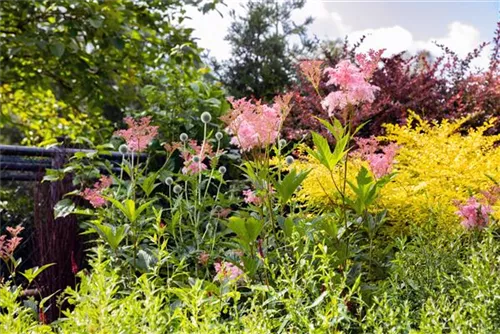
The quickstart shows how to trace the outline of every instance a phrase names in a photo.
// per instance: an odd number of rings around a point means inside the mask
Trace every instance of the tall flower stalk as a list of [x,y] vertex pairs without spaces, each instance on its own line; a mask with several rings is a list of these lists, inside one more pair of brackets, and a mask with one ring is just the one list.
[[[328,169],[332,181],[341,199],[342,220],[346,231],[349,227],[347,209],[348,201],[346,193],[347,189],[347,175],[350,145],[354,135],[360,128],[353,129],[353,120],[356,112],[360,111],[360,107],[374,101],[375,95],[379,88],[369,83],[370,78],[376,68],[383,51],[375,52],[371,51],[368,55],[361,54],[356,56],[357,65],[348,60],[340,61],[334,68],[328,67],[323,71],[328,77],[327,85],[334,86],[335,90],[322,99],[322,106],[328,113],[331,121],[319,120],[329,131],[335,140],[335,149],[331,151],[327,140],[318,133],[312,133],[315,150],[309,149],[309,153]],[[321,63],[313,63],[308,61],[300,66],[304,75],[315,88],[316,92],[321,96],[319,90],[318,74]],[[343,165],[341,178],[342,184],[338,186],[334,176],[334,172],[339,162]],[[346,241],[346,262],[349,252],[349,236]],[[327,189],[323,189],[326,195],[330,197]],[[333,204],[334,199],[330,199]]]

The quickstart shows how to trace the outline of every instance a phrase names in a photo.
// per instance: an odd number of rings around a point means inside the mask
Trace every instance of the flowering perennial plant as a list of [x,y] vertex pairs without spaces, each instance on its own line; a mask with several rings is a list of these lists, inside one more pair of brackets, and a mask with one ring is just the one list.
[[240,147],[242,151],[249,151],[255,148],[261,148],[269,145],[275,142],[278,137],[282,123],[289,111],[289,103],[291,99],[291,95],[275,98],[275,103],[271,106],[263,104],[258,100],[255,104],[246,99],[235,100],[232,98],[228,98],[233,108],[226,116],[220,117],[227,124],[226,132],[233,136],[230,143]]
[[85,199],[89,201],[91,205],[95,208],[99,208],[105,205],[108,202],[101,196],[104,189],[108,188],[112,185],[113,181],[111,177],[102,175],[98,182],[94,184],[93,188],[86,188],[80,195]]
[[379,61],[383,51],[382,49],[380,52],[370,51],[369,56],[362,54],[355,56],[359,63],[359,67],[348,60],[341,60],[334,68],[330,67],[326,68],[324,72],[329,75],[326,85],[335,85],[340,89],[330,93],[322,102],[323,108],[327,110],[329,115],[332,116],[336,110],[345,109],[348,105],[357,106],[363,103],[370,103],[374,101],[375,97],[375,92],[380,89],[368,82]]
[[465,204],[459,204],[458,206],[459,210],[455,213],[462,218],[461,224],[463,227],[468,229],[477,228],[481,229],[487,226],[489,222],[489,214],[493,211],[490,205],[484,203],[480,203],[475,197],[470,197]]
[[217,262],[214,264],[215,272],[216,270],[216,275],[215,279],[221,281],[221,282],[225,280],[236,281],[242,280],[244,276],[244,272],[236,265],[230,262],[225,261],[223,262]]
[[321,66],[323,63],[323,61],[315,60],[305,60],[300,63],[299,66],[301,72],[313,86],[316,91],[318,91],[321,78],[322,74],[321,70]]
[[25,229],[20,224],[14,228],[12,227],[6,227],[7,231],[10,235],[10,238],[7,238],[7,235],[0,235],[0,258],[6,259],[13,255],[15,250],[20,244],[23,238],[18,236],[20,232]]
[[243,191],[244,198],[244,202],[248,204],[251,204],[258,205],[262,203],[262,198],[261,198],[253,191],[249,189]]
[[[373,136],[369,138],[359,138],[355,139],[359,147],[357,151],[358,155],[369,163],[372,173],[378,178],[382,177],[388,174],[392,171],[393,167],[394,159],[397,153],[398,147],[394,142],[380,148],[379,142]],[[376,152],[381,150],[382,152],[378,153]]]
[[152,140],[157,136],[158,132],[158,126],[150,126],[151,118],[150,116],[141,118],[138,122],[131,117],[126,117],[124,121],[128,126],[128,130],[118,130],[113,135],[124,138],[127,144],[129,150],[133,152],[140,152],[144,151]]
[[191,140],[184,149],[181,149],[181,156],[184,161],[184,166],[182,169],[182,174],[196,174],[207,169],[208,165],[204,162],[207,158],[211,159],[217,155],[221,155],[223,151],[213,152],[213,146],[209,143],[203,143],[201,146],[197,144],[196,140]]

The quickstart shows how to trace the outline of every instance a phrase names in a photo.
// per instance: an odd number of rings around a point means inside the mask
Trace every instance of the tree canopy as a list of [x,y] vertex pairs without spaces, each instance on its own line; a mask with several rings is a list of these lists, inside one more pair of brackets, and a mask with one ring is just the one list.
[[[13,93],[20,90],[29,96],[49,92],[60,102],[57,112],[59,116],[68,119],[69,115],[85,115],[79,118],[92,122],[92,128],[101,128],[119,120],[126,114],[149,114],[167,118],[166,125],[171,130],[173,124],[184,124],[185,119],[194,117],[201,111],[221,112],[223,89],[206,81],[208,73],[200,59],[200,50],[191,36],[192,29],[183,27],[182,23],[186,18],[185,6],[190,4],[198,6],[205,11],[212,9],[219,0],[203,1],[164,0],[141,1],[125,0],[103,1],[42,0],[38,1],[0,1],[0,37],[2,41],[0,51],[2,101],[4,106],[14,101]],[[168,90],[166,104],[149,103],[148,94],[152,94],[156,89]],[[2,127],[12,121],[19,122],[19,114],[12,114],[13,108],[2,108]],[[24,108],[25,116],[29,117],[30,110]],[[173,108],[181,103],[186,109]],[[204,90],[197,89],[202,83],[206,85]],[[103,133],[103,139],[109,134]]]
[[[278,2],[269,0],[255,2],[249,0],[244,6],[244,13],[239,15],[233,10],[231,14],[232,21],[226,39],[230,43],[232,50],[230,60],[223,63],[224,69],[222,74],[223,81],[228,88],[230,94],[238,98],[249,96],[270,100],[276,94],[281,92],[292,83],[295,71],[293,67],[294,58],[313,49],[314,42],[306,37],[307,26],[314,20],[310,17],[298,24],[292,20],[292,13],[304,6],[306,0],[298,0]],[[300,41],[294,44],[294,39]]]

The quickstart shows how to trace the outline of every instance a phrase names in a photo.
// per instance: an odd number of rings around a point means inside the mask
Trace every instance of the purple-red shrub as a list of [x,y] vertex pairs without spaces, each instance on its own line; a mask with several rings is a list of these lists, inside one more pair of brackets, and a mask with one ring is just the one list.
[[[403,53],[381,58],[378,68],[374,69],[371,84],[379,88],[372,103],[363,107],[362,111],[355,114],[354,122],[356,126],[369,120],[359,135],[366,136],[383,134],[383,123],[402,123],[406,121],[407,111],[412,110],[425,119],[433,119],[437,120],[461,117],[465,115],[472,116],[467,126],[475,126],[494,116],[500,116],[500,51],[500,21],[492,43],[493,47],[489,67],[482,71],[472,68],[471,62],[483,52],[487,43],[482,44],[462,59],[445,46],[441,46],[445,56],[430,60],[425,52],[410,57]],[[328,114],[321,104],[322,99],[332,92],[338,90],[327,85],[328,75],[323,74],[317,87],[314,87],[303,73],[305,67],[311,73],[310,66],[297,66],[298,82],[292,90],[293,98],[293,106],[283,128],[283,136],[288,139],[300,139],[308,134],[311,130],[327,134],[315,117],[328,118]],[[356,50],[362,41],[349,50],[346,43],[341,51],[337,50],[333,52],[325,51],[322,68],[334,68],[340,61],[349,60],[362,68],[364,59],[356,55]],[[500,124],[490,130],[494,133],[500,133]],[[315,60],[308,60],[308,64],[315,64]]]

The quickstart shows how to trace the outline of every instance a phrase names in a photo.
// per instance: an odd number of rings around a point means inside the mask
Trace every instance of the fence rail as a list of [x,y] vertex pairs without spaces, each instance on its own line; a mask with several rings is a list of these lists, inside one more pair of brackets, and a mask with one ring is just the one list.
[[[54,163],[54,159],[61,156],[68,157],[80,152],[87,153],[97,153],[97,151],[86,149],[63,148],[59,147],[46,149],[46,148],[20,146],[16,145],[0,145],[0,180],[31,181],[39,180],[47,168],[55,168]],[[123,153],[113,151],[105,154],[100,154],[100,157],[109,161],[116,165],[111,169],[115,173],[119,173],[120,169],[119,164],[124,156]],[[142,160],[147,159],[147,154],[142,154],[138,155],[133,155],[133,157]],[[132,153],[126,153],[125,158],[131,158]],[[105,169],[100,172],[106,173]]]

